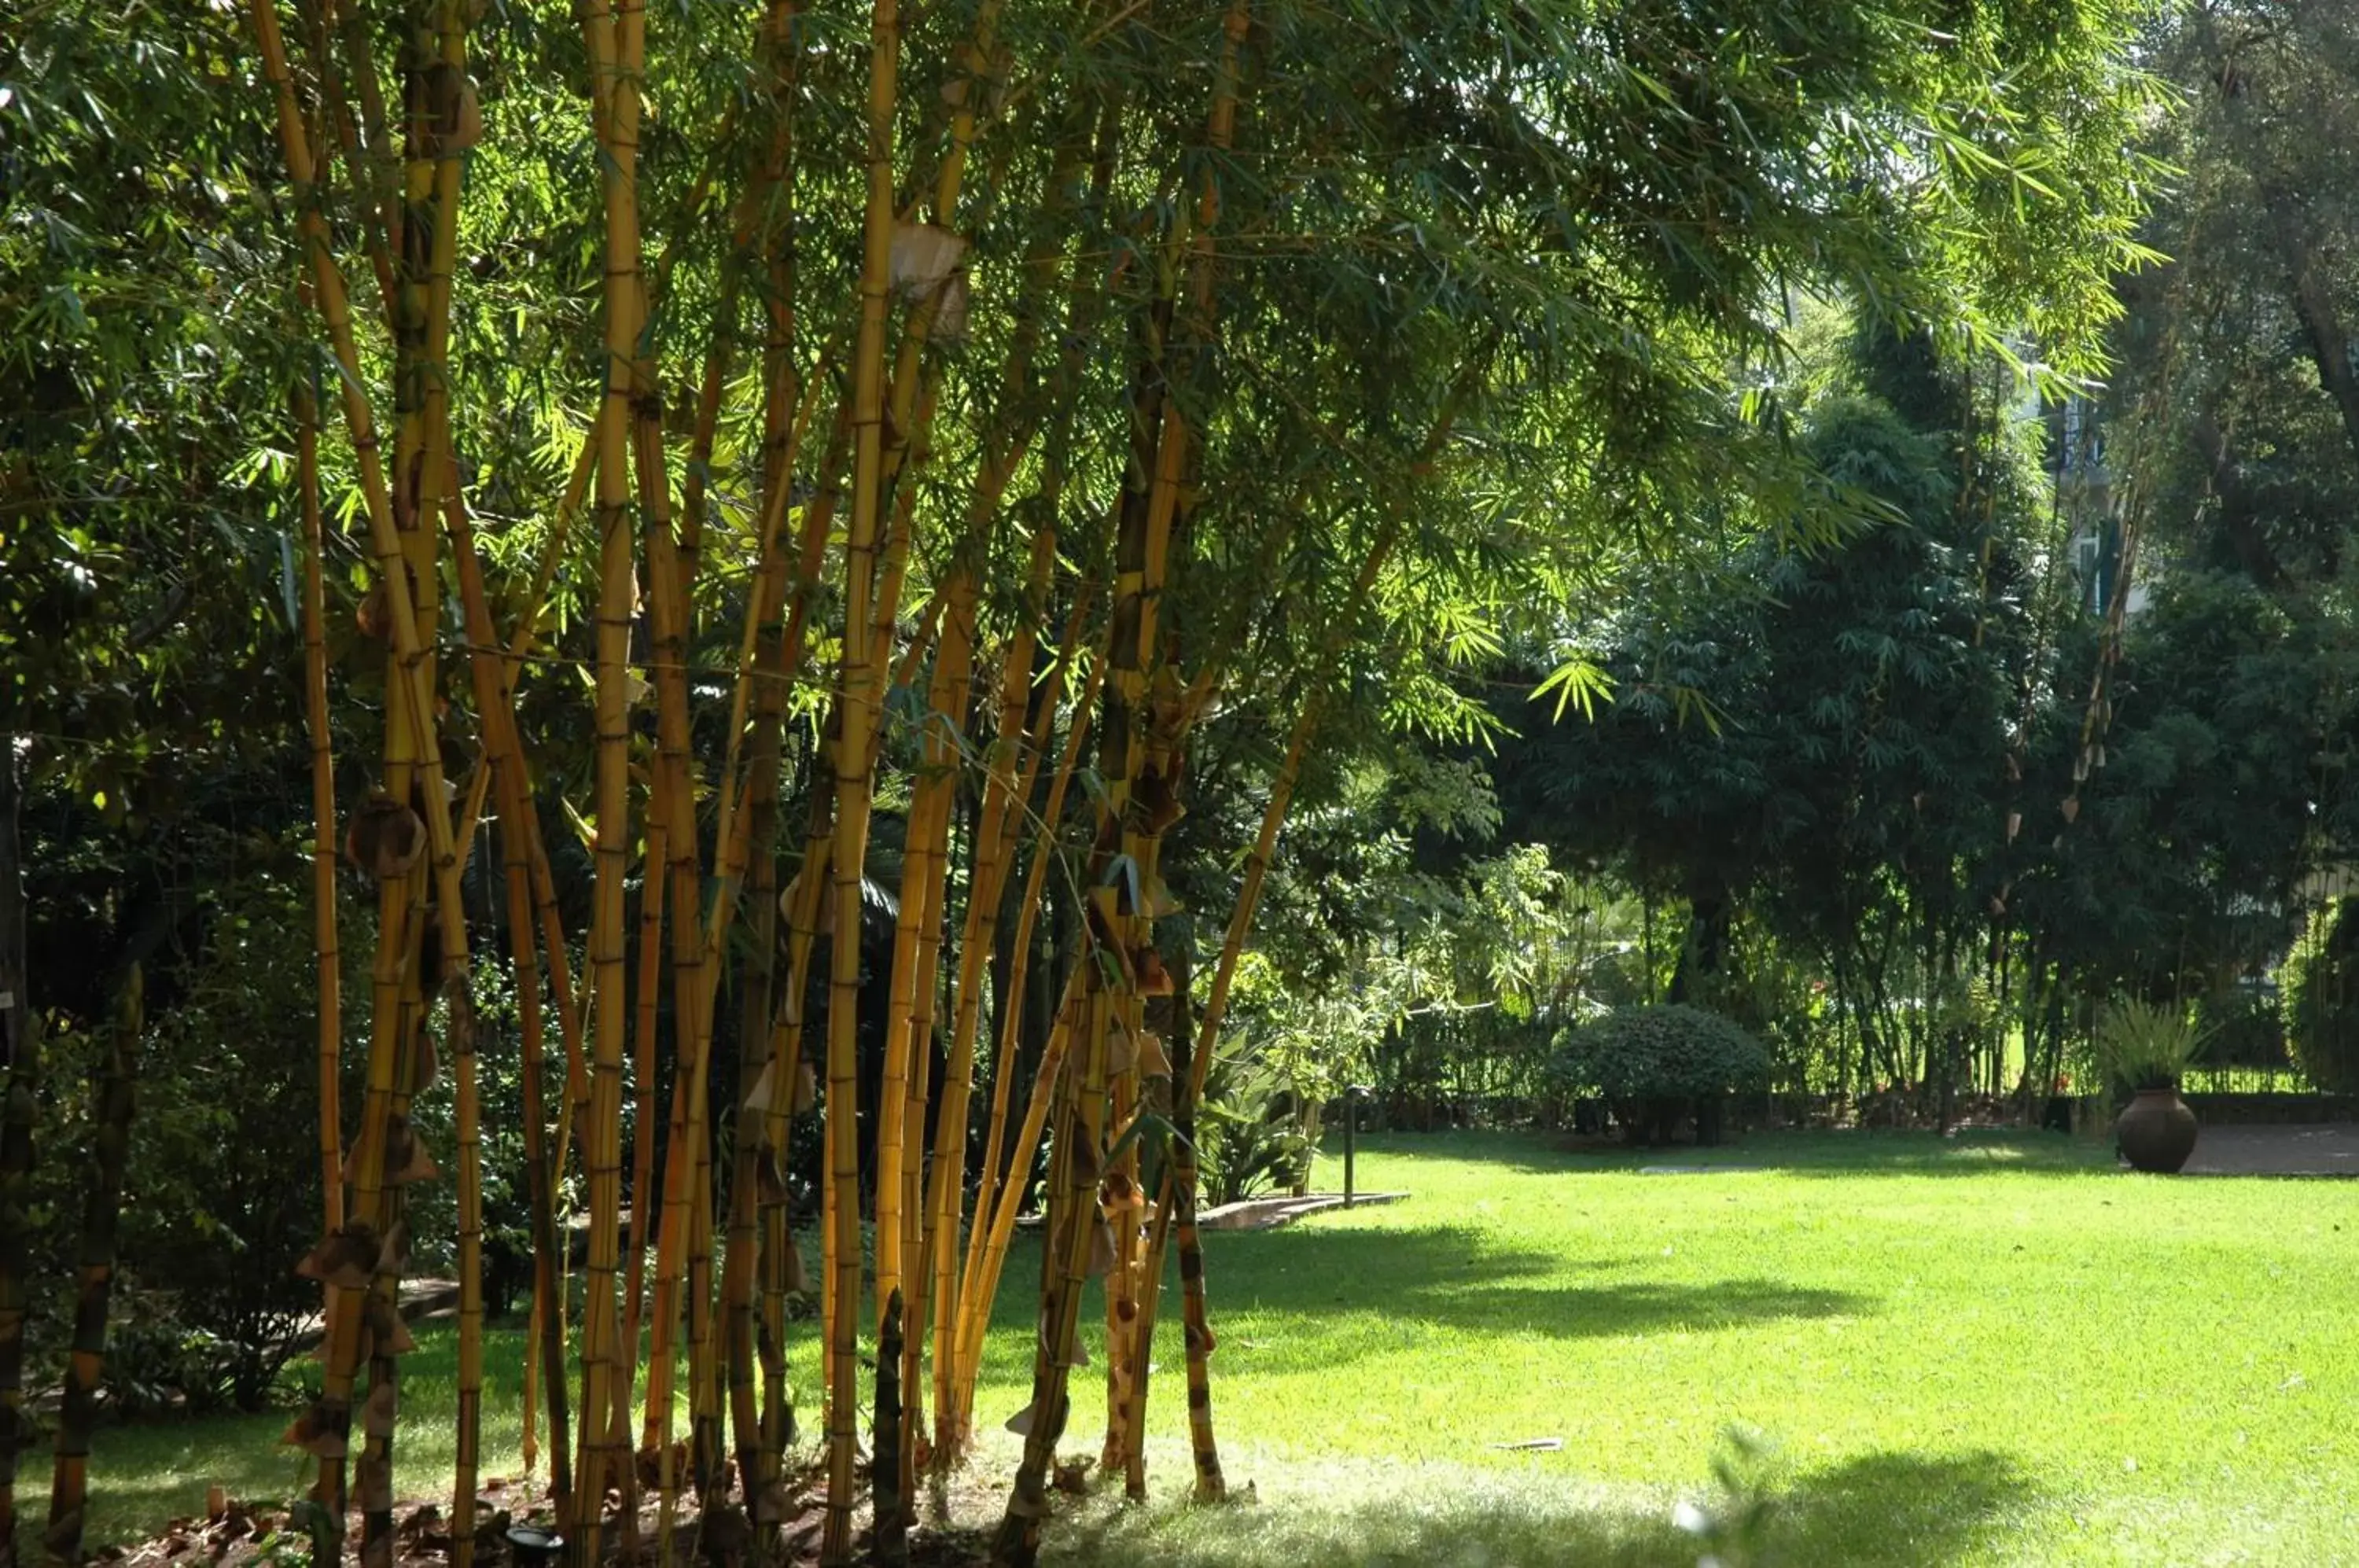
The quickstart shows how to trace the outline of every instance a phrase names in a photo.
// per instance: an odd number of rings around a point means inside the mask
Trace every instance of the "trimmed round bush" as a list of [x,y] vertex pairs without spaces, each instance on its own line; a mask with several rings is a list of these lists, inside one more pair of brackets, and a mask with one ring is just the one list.
[[1558,1040],[1558,1071],[1569,1082],[1614,1102],[1636,1102],[1713,1096],[1765,1084],[1770,1069],[1767,1051],[1755,1036],[1723,1017],[1683,1004],[1625,1007],[1564,1032]]

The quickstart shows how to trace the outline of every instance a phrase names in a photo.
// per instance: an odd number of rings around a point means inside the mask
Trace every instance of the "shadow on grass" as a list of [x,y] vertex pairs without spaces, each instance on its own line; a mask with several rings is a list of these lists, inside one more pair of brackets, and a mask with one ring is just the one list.
[[[1563,1340],[1640,1336],[1670,1332],[1705,1332],[1771,1320],[1862,1314],[1877,1310],[1876,1299],[1846,1291],[1802,1287],[1764,1278],[1734,1278],[1689,1283],[1599,1278],[1633,1265],[1636,1259],[1486,1246],[1483,1232],[1449,1226],[1334,1229],[1298,1226],[1219,1237],[1209,1249],[1208,1265],[1227,1310],[1281,1314],[1312,1324],[1327,1314],[1373,1307],[1386,1317],[1462,1333],[1540,1336]],[[1348,1359],[1386,1347],[1354,1331],[1315,1336],[1332,1345],[1332,1355]]]
[[[1095,1511],[1051,1530],[1049,1561],[1073,1565],[1152,1561],[1177,1568],[1690,1568],[1712,1545],[1673,1526],[1668,1506],[1646,1511],[1612,1501],[1583,1501],[1573,1486],[1541,1482],[1455,1486],[1437,1474],[1388,1466],[1383,1476],[1338,1477],[1343,1498],[1286,1496],[1233,1508]],[[2037,1488],[2010,1459],[1985,1451],[1958,1454],[1874,1454],[1803,1475],[1780,1489],[1755,1563],[1797,1568],[1836,1563],[1868,1568],[1933,1568],[1973,1556],[2037,1501]]]
[[[1491,1163],[1528,1174],[1629,1174],[1652,1170],[1668,1181],[1690,1172],[1767,1171],[1803,1176],[1986,1176],[2009,1172],[2101,1177],[2118,1173],[2111,1146],[2059,1133],[2010,1129],[1965,1129],[1949,1137],[1925,1130],[1820,1129],[1745,1134],[1713,1149],[1681,1145],[1639,1150],[1563,1134],[1530,1132],[1465,1132],[1362,1135],[1363,1153]],[[1321,1166],[1340,1169],[1340,1142],[1322,1147]]]
[[[85,1545],[92,1548],[140,1541],[159,1534],[169,1519],[201,1513],[209,1486],[218,1481],[232,1497],[276,1502],[298,1491],[308,1480],[302,1460],[277,1443],[288,1412],[100,1427],[93,1439]],[[49,1443],[40,1443],[21,1455],[18,1489],[19,1544],[31,1562],[39,1554],[38,1524],[47,1519],[52,1456]]]

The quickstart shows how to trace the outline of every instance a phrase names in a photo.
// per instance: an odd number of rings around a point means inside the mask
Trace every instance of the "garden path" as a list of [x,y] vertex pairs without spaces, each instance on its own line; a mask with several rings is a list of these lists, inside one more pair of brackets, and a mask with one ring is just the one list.
[[2186,1171],[2198,1174],[2359,1176],[2359,1124],[2343,1124],[2207,1127],[2202,1131]]

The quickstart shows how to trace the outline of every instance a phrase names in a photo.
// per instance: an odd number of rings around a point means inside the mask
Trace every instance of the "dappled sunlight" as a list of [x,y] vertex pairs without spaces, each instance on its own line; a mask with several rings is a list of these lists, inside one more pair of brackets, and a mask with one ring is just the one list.
[[[1473,1160],[1532,1174],[1739,1173],[1758,1171],[1799,1175],[1973,1175],[2002,1170],[2108,1176],[2119,1173],[2109,1143],[2055,1133],[2008,1128],[1963,1128],[1947,1135],[1929,1131],[1847,1128],[1750,1132],[1715,1147],[1673,1146],[1639,1149],[1564,1134],[1519,1132],[1362,1135],[1359,1159],[1388,1184],[1412,1184],[1419,1163],[1434,1160],[1448,1167]],[[1323,1181],[1341,1175],[1340,1144],[1323,1149],[1320,1176]]]
[[[1466,1336],[1557,1341],[1702,1333],[1774,1319],[1857,1315],[1875,1309],[1873,1299],[1852,1292],[1796,1285],[1761,1277],[1714,1278],[1692,1282],[1613,1277],[1636,1266],[1635,1258],[1561,1255],[1488,1245],[1482,1232],[1452,1227],[1332,1230],[1305,1226],[1242,1238],[1222,1250],[1252,1288],[1233,1290],[1229,1301],[1241,1360],[1290,1372],[1346,1365],[1368,1356]],[[1285,1323],[1284,1332],[1256,1337],[1255,1325]]]
[[[1516,1477],[1395,1462],[1259,1468],[1255,1502],[1223,1508],[1086,1506],[1060,1534],[1049,1561],[1077,1564],[1152,1561],[1182,1568],[1532,1568],[1593,1564],[1610,1568],[1692,1568],[1704,1543],[1674,1521],[1674,1506],[1685,1499],[1709,1511],[1715,1501],[1706,1477],[1680,1489],[1601,1486],[1582,1480],[1578,1454],[1536,1456]],[[1771,1508],[1758,1543],[1766,1557],[1778,1562],[1921,1568],[1967,1560],[2027,1511],[2038,1491],[2021,1470],[2001,1456],[1979,1451],[1959,1454],[1871,1453],[1793,1476],[1770,1487]]]

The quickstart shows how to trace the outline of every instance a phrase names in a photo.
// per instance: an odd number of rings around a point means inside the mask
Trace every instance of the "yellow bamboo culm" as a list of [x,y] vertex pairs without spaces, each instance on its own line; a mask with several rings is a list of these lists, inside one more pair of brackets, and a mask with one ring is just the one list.
[[[659,428],[642,417],[636,441],[641,505],[647,515],[646,537],[656,662],[659,798],[667,817],[667,876],[670,884],[673,1006],[678,1067],[672,1140],[667,1156],[657,1286],[656,1350],[650,1370],[648,1418],[669,1429],[670,1341],[684,1305],[690,1354],[691,1426],[699,1476],[713,1475],[712,1422],[718,1417],[708,1397],[711,1349],[709,1128],[707,1058],[715,964],[708,964],[706,934],[699,906],[701,869],[695,822],[684,653],[689,634],[685,581],[673,539],[662,472]],[[677,1478],[669,1466],[668,1439],[657,1443],[666,1520],[670,1517]],[[635,398],[643,410],[652,406],[649,397]]]
[[[473,1568],[483,1394],[482,1155],[475,1032],[471,998],[453,989],[445,1014],[451,1067],[457,1161],[458,1269],[460,1286],[454,1456],[451,1508],[452,1568]],[[458,504],[457,469],[447,455],[451,450],[449,366],[452,289],[463,156],[462,127],[466,112],[466,7],[448,5],[437,9],[439,67],[431,71],[433,220],[428,278],[428,336],[423,366],[428,464],[448,506]],[[424,537],[423,560],[431,562],[440,507],[420,513],[416,531]],[[461,906],[445,909],[443,925],[457,930]],[[452,850],[463,858],[472,839],[458,839]]]
[[[1132,443],[1117,512],[1113,611],[1110,620],[1099,767],[1106,801],[1084,883],[1084,1033],[1073,1114],[1058,1124],[1064,1180],[1053,1188],[1061,1200],[1050,1218],[1051,1274],[1044,1298],[1030,1423],[1021,1463],[991,1550],[994,1568],[1030,1568],[1037,1560],[1050,1465],[1070,1409],[1069,1388],[1081,1293],[1112,1186],[1105,1161],[1111,1049],[1115,1033],[1136,1041],[1141,1024],[1139,966],[1146,949],[1149,825],[1137,807],[1143,769],[1148,760],[1157,613],[1167,555],[1171,508],[1156,505],[1162,389],[1160,378],[1143,375],[1133,390]],[[1158,347],[1150,321],[1148,354]],[[1131,875],[1120,875],[1117,861],[1125,859]]]
[[[271,0],[251,0],[250,12],[266,78],[274,91],[281,146],[297,194],[299,234],[312,273],[313,301],[338,362],[343,414],[356,460],[389,640],[385,818],[406,812],[411,828],[422,806],[426,855],[413,855],[408,873],[380,862],[380,946],[375,968],[369,1087],[358,1141],[347,1167],[354,1193],[348,1223],[382,1240],[371,1299],[349,1305],[330,1325],[322,1399],[288,1434],[322,1455],[319,1497],[340,1526],[345,1503],[342,1454],[353,1411],[353,1390],[360,1360],[370,1353],[386,1398],[372,1415],[360,1473],[364,1515],[364,1562],[375,1564],[391,1560],[391,1436],[394,1288],[402,1258],[386,1228],[397,1214],[398,1182],[417,1165],[415,1141],[404,1120],[422,1011],[416,959],[428,922],[412,919],[430,878],[441,912],[439,944],[447,998],[455,1015],[466,1007],[467,953],[451,817],[434,729],[434,670],[429,650],[434,530],[419,528],[419,505],[440,486],[432,469],[413,477],[403,498],[409,528],[399,526],[366,394],[345,289],[319,207],[311,153]],[[397,1125],[412,1156],[398,1173],[387,1170]]]
[[570,1568],[588,1568],[598,1559],[603,1497],[628,1464],[614,1420],[628,1348],[621,1345],[616,1300],[622,1178],[620,1131],[627,1000],[625,969],[625,886],[630,851],[628,769],[629,647],[635,585],[628,443],[640,249],[636,207],[637,80],[620,54],[621,16],[636,9],[636,0],[589,0],[581,12],[601,136],[605,234],[605,386],[598,414],[597,503],[601,571],[596,618],[595,870],[590,953],[596,1026],[587,1114],[582,1132],[590,1202],[590,1232],[583,1337],[579,1465],[566,1549]]
[[[1019,798],[1016,793],[1026,705],[1038,628],[1054,575],[1056,530],[1052,510],[1034,532],[1024,612],[1006,644],[1001,673],[995,743],[974,824],[973,879],[968,892],[951,1001],[951,1029],[930,1180],[924,1195],[923,1279],[911,1307],[910,1367],[904,1382],[914,1390],[926,1334],[925,1308],[930,1301],[934,1347],[935,1466],[945,1472],[961,1443],[953,1405],[959,1266],[958,1225],[966,1164],[968,1111],[973,1094],[973,1047],[980,1017],[983,964],[993,947],[1006,874],[1006,847]],[[973,549],[985,549],[988,527],[1029,441],[1029,420],[988,445],[969,509],[966,535]],[[1055,267],[1056,250],[1043,245],[1027,267],[1027,303],[1017,310],[1019,326],[1003,376],[1004,397],[1010,409],[1019,408],[1028,388],[1038,303],[1034,294]],[[970,81],[953,130],[954,146],[962,149],[973,135]],[[971,49],[970,66],[989,51]],[[1023,776],[1027,791],[1033,775],[1027,766]],[[996,7],[985,11],[995,26]]]
[[[1169,1235],[1169,1193],[1158,1208],[1152,1240],[1145,1243],[1135,1216],[1125,1213],[1117,1230],[1116,1274],[1109,1288],[1108,1433],[1102,1458],[1106,1469],[1124,1468],[1126,1494],[1136,1500],[1146,1497],[1144,1440],[1152,1342],[1162,1276],[1161,1239]],[[1212,236],[1223,209],[1216,168],[1234,143],[1241,53],[1252,20],[1247,0],[1232,0],[1223,20],[1223,42],[1206,124],[1206,141],[1216,156],[1206,161],[1193,216],[1185,228],[1191,333],[1197,348],[1210,344],[1212,332],[1214,252]],[[1166,399],[1148,506],[1150,575],[1159,578],[1165,547],[1191,462],[1194,437],[1177,400]],[[1177,812],[1176,789],[1195,705],[1177,691],[1158,696],[1147,743],[1154,754],[1146,766],[1163,780],[1169,811]],[[1151,822],[1132,848],[1138,877],[1147,887],[1158,887],[1161,826]],[[1154,623],[1159,594],[1145,605],[1140,634],[1143,661],[1152,662],[1158,651]],[[1136,1145],[1127,1170],[1136,1192]],[[1151,937],[1151,917],[1141,921],[1140,937]],[[1133,1051],[1134,1074],[1144,1051]]]
[[[918,1028],[920,1012],[929,1020],[933,992],[929,957],[937,955],[940,884],[955,783],[935,760],[940,735],[929,734],[928,762],[908,816],[909,844],[895,945],[877,1130],[876,1300],[880,1304],[898,1290],[907,1308],[906,1367],[896,1410],[908,1430],[895,1450],[901,1472],[896,1496],[909,1500],[923,1391],[917,1372],[925,1339],[922,1174],[923,1141],[908,1131],[913,1123],[922,1131],[929,1040]],[[947,297],[965,286],[951,269],[962,245],[948,239],[976,125],[977,91],[957,93],[950,147],[939,169],[933,191],[934,248],[951,259],[949,267],[915,268],[921,276],[900,280],[919,294],[900,342],[890,388],[889,444],[879,449],[878,495],[893,489],[906,465],[924,463],[939,372],[922,354]],[[962,724],[972,643],[974,566],[963,551],[943,596],[955,631],[963,621],[964,647],[946,637],[929,711]],[[880,636],[888,628],[909,541],[918,486],[903,481],[898,487],[893,539],[878,617]],[[964,58],[970,69],[993,54],[1000,0],[984,0]],[[876,125],[872,116],[870,155],[875,169]],[[941,694],[954,685],[959,697],[946,708]]]
[[[721,951],[739,882],[745,887],[751,936],[742,1004],[734,1144],[722,1292],[728,1409],[749,1517],[772,1524],[784,1514],[777,1488],[778,1455],[760,1418],[755,1381],[758,1345],[766,1376],[775,1365],[781,1399],[784,1377],[775,1337],[757,1336],[756,1323],[762,1176],[777,1168],[765,1145],[767,1118],[754,1099],[774,1070],[771,1029],[777,923],[775,852],[784,683],[765,681],[756,693],[755,673],[770,674],[777,657],[788,561],[780,538],[798,431],[796,373],[791,362],[791,280],[783,260],[772,258],[763,379],[762,508],[754,589],[747,599],[721,788],[718,833],[720,889],[711,918],[706,962],[717,985]],[[689,537],[700,532],[702,477],[710,459],[719,407],[723,360],[735,329],[732,314],[718,318],[702,387],[682,508]],[[783,102],[769,157],[739,203],[727,278],[732,287],[754,244],[767,194],[781,179],[791,119]],[[792,8],[775,0],[757,30],[756,50],[768,63],[788,49]],[[742,788],[737,763],[749,703],[755,710],[749,760]],[[683,538],[681,577],[693,576],[695,554]],[[783,98],[783,77],[774,76],[773,92]]]
[[[1000,1155],[1010,1106],[1024,993],[1028,984],[1028,953],[1067,792],[1089,730],[1089,716],[1103,680],[1103,664],[1093,664],[1077,703],[1044,811],[1024,889],[1019,898],[1009,997],[995,1054],[994,1101],[977,1203],[977,1220],[960,1290],[961,1312],[955,1352],[959,1432],[962,1439],[972,1432],[973,1406],[983,1342],[1021,1193],[1041,1134],[1060,1049],[1053,1037],[1036,1073],[1031,1106],[1013,1157],[1003,1167]],[[1056,1017],[1065,1018],[1065,1005],[1060,1002]]]
[[1042,1140],[1051,1109],[1060,1096],[1060,1080],[1074,1033],[1081,1028],[1082,976],[1078,966],[1071,974],[1037,1071],[1023,1123],[1015,1138],[1007,1180],[1000,1188],[986,1227],[978,1221],[978,1231],[984,1237],[977,1270],[978,1287],[965,1299],[958,1345],[962,1421],[971,1429],[975,1377],[990,1309],[1024,1196],[1023,1173],[1028,1172]]
[[[372,539],[377,538],[375,510],[389,506],[372,412],[358,379],[359,363],[343,282],[335,264],[318,196],[306,130],[297,102],[272,0],[250,0],[249,12],[266,79],[273,89],[280,141],[297,201],[299,239],[311,271],[310,298],[337,356],[342,409],[372,515]],[[382,1152],[394,1085],[395,1051],[389,1039],[397,1019],[399,947],[408,905],[382,898],[377,949],[372,966],[372,1039],[360,1132],[352,1156],[353,1201],[348,1216],[353,1251],[364,1250],[376,1233],[382,1207]],[[345,1449],[358,1366],[367,1348],[367,1313],[357,1290],[332,1295],[321,1399],[301,1425],[321,1449],[316,1494],[341,1547],[347,1510]],[[387,691],[389,750],[406,731],[395,719],[406,693],[397,685]]]
[[[897,1413],[905,1427],[897,1445],[897,1496],[905,1508],[913,1505],[915,1452],[924,1399],[916,1370],[924,1342],[927,1271],[919,1189],[924,1155],[924,1124],[941,905],[948,865],[947,843],[957,789],[959,754],[952,726],[962,724],[970,691],[978,580],[962,563],[945,588],[944,626],[929,695],[919,781],[911,805],[894,955],[892,1009],[887,1021],[886,1078],[881,1089],[878,1161],[878,1294],[899,1291],[908,1314]],[[895,1236],[893,1276],[886,1276],[887,1232]]]
[[[551,1156],[541,1083],[545,1062],[540,960],[535,934],[531,868],[540,849],[537,819],[515,713],[511,666],[499,656],[473,531],[454,483],[447,499],[446,517],[458,574],[477,701],[498,794],[508,930],[517,999],[523,1088],[524,1139],[534,1264],[534,1293],[524,1378],[524,1448],[528,1474],[537,1457],[537,1405],[544,1388],[547,1397],[553,1492],[560,1500],[570,1497],[572,1457],[569,1450],[569,1404],[563,1362],[564,1318],[559,1304],[554,1202],[561,1150]],[[560,986],[568,985],[561,949],[556,961]]]
[[992,1568],[1027,1568],[1037,1558],[1041,1528],[1049,1510],[1047,1483],[1059,1437],[1064,1427],[1079,1311],[1094,1238],[1096,1171],[1103,1149],[1106,1049],[1113,1004],[1093,956],[1085,953],[1075,973],[1082,985],[1075,1004],[1075,1036],[1084,1042],[1077,1083],[1054,1099],[1063,1109],[1059,1143],[1066,1146],[1061,1181],[1052,1184],[1048,1227],[1049,1279],[1036,1342],[1034,1396],[1025,1436],[1024,1455],[991,1551]]
[[859,324],[853,366],[853,477],[852,519],[845,548],[845,620],[838,690],[832,873],[835,938],[832,944],[826,1117],[831,1185],[828,1270],[830,1365],[827,1485],[821,1561],[832,1567],[851,1562],[857,1387],[856,1335],[861,1280],[856,1068],[861,889],[871,802],[869,760],[877,697],[871,640],[883,475],[883,371],[894,216],[894,121],[897,93],[899,23],[896,0],[875,0],[871,24],[870,88],[866,121],[866,188]]

